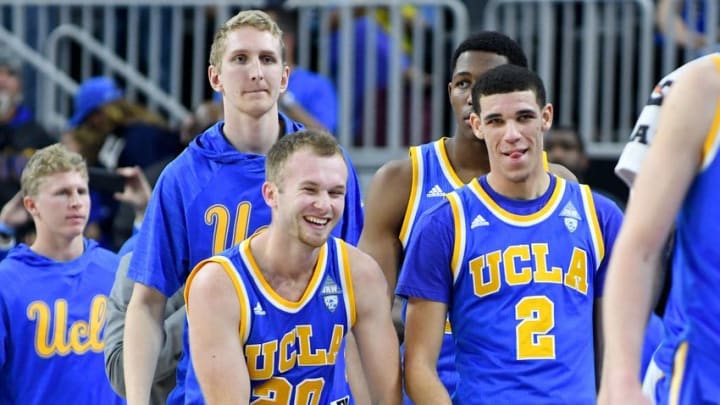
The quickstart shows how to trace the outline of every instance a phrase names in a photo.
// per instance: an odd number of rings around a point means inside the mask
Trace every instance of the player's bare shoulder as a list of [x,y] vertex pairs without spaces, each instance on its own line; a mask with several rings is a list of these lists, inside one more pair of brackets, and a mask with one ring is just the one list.
[[413,184],[413,166],[410,158],[389,161],[379,168],[373,177],[368,189],[365,201],[366,221],[371,221],[375,218],[384,222],[388,221],[393,222],[395,226],[399,227],[402,222],[410,195]]
[[578,182],[578,178],[569,169],[562,165],[554,163],[549,163],[548,166],[550,172],[555,175],[569,181]]
[[413,178],[413,168],[411,158],[404,159],[391,160],[382,165],[377,171],[373,177],[370,188],[376,187],[387,191],[388,189],[393,190],[393,194],[405,194],[405,197],[408,197],[411,189]]

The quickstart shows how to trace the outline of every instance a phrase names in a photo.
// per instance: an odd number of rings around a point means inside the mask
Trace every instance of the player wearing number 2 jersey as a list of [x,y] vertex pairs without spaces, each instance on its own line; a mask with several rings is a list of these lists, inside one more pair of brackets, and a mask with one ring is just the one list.
[[[192,269],[199,261],[233,246],[270,222],[270,209],[263,202],[261,188],[265,178],[265,154],[280,136],[286,136],[300,129],[300,125],[278,113],[277,98],[286,89],[289,71],[286,63],[280,30],[266,13],[246,9],[223,24],[216,35],[210,54],[209,80],[214,89],[223,95],[224,120],[198,136],[180,156],[170,163],[159,178],[150,201],[127,275],[136,282],[126,317],[125,342],[125,376],[129,403],[146,403],[162,335],[161,318],[166,299],[181,287]],[[357,241],[362,223],[362,217],[358,182],[352,165],[348,163],[349,171],[345,213],[332,233],[353,244]],[[187,338],[184,353],[177,370],[177,386],[168,399],[169,403],[202,403],[202,399],[188,363]]]
[[545,92],[541,79],[525,68],[504,64],[487,72],[476,81],[472,91],[474,112],[471,119],[474,134],[485,139],[489,153],[491,173],[447,195],[445,200],[421,216],[410,239],[397,293],[409,298],[406,328],[405,379],[408,392],[415,403],[449,403],[450,399],[432,371],[442,337],[444,316],[448,312],[457,349],[456,359],[459,381],[452,399],[456,403],[474,403],[593,404],[595,399],[594,311],[602,292],[605,264],[621,221],[621,212],[610,200],[592,192],[586,186],[566,181],[546,172],[542,164],[542,136],[552,123],[552,106],[545,103]]

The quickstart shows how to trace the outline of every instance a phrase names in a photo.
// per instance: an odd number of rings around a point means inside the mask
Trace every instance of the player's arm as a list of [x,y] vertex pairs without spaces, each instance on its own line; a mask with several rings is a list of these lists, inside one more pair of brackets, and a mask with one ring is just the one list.
[[217,263],[210,262],[202,265],[188,283],[186,305],[188,317],[190,350],[193,364],[204,398],[208,404],[230,404],[249,403],[250,395],[250,380],[238,331],[240,323],[240,304],[232,283],[222,266]]
[[406,349],[404,367],[405,387],[408,394],[415,404],[451,404],[449,395],[437,373],[437,363],[443,339],[447,307],[445,303],[410,297],[406,317],[405,345]]
[[604,303],[605,358],[600,403],[630,403],[635,400],[640,401],[639,366],[644,330],[652,304],[652,282],[660,266],[662,249],[682,201],[699,167],[703,143],[710,130],[717,106],[716,101],[720,92],[720,78],[712,61],[707,59],[687,69],[674,85],[663,104],[657,135],[639,172],[630,197],[623,226],[619,235],[611,261],[606,284]]
[[573,173],[568,169],[564,166],[559,164],[553,163],[548,163],[548,167],[550,172],[555,175],[569,181],[578,182],[578,180],[574,173]]
[[388,162],[377,171],[370,183],[365,201],[365,222],[358,246],[362,250],[372,256],[379,265],[387,280],[389,297],[393,297],[398,275],[398,268],[402,251],[402,247],[399,236],[409,197],[412,178],[412,167],[409,159]]
[[390,309],[391,304],[386,292],[387,284],[376,262],[370,257],[357,249],[349,248],[348,252],[352,271],[353,292],[355,296],[356,318],[352,331],[357,342],[361,361],[370,392],[372,403],[389,404],[401,404],[401,387],[399,345],[392,321]]
[[[126,397],[126,387],[124,377],[124,367],[123,356],[125,320],[128,305],[133,289],[133,281],[127,277],[128,267],[132,253],[125,255],[120,262],[112,289],[108,298],[107,320],[104,332],[104,353],[106,374],[114,390],[122,397]],[[181,306],[177,311],[164,320],[164,336],[153,381],[165,378],[174,373],[177,366],[177,359],[182,350],[182,345],[184,322],[184,306]]]
[[135,283],[132,294],[127,310],[124,335],[125,349],[123,353],[124,371],[128,404],[148,404],[154,373],[163,339],[162,321],[167,297],[158,290],[140,283]]
[[140,404],[147,405],[163,342],[163,321],[168,297],[177,292],[185,281],[189,254],[188,235],[183,218],[186,209],[183,202],[183,191],[186,178],[178,174],[184,171],[182,160],[175,160],[166,167],[155,186],[148,205],[142,227],[139,231],[128,270],[128,277],[135,282],[128,306],[125,323],[123,362],[128,405]]
[[454,221],[449,202],[445,201],[432,208],[421,215],[408,245],[403,267],[398,284],[397,293],[408,298],[408,306],[406,315],[404,377],[406,391],[415,404],[450,404],[450,398],[437,373],[437,363],[443,339],[448,305],[452,298],[452,274],[451,257],[454,250]]

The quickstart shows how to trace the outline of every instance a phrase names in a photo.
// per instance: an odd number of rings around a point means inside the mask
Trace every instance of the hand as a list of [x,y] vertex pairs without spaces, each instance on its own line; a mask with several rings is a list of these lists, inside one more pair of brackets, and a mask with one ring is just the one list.
[[134,208],[136,216],[136,220],[141,220],[149,201],[151,193],[151,188],[148,181],[143,172],[139,167],[122,167],[117,169],[116,173],[126,178],[124,189],[122,193],[115,193],[114,198],[119,201],[129,204]]
[[612,381],[603,379],[597,401],[598,405],[614,405],[618,404],[637,405],[650,405],[653,403],[643,394],[639,379],[632,381]]
[[30,215],[26,209],[24,208],[22,191],[19,191],[4,205],[0,211],[0,222],[12,228],[17,228],[30,221]]

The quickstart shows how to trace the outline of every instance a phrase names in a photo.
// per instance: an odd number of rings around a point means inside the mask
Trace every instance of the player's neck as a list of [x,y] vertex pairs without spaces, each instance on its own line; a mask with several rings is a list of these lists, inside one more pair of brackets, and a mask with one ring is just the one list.
[[245,114],[236,112],[227,117],[225,121],[222,129],[225,136],[228,140],[238,151],[261,154],[266,154],[279,137],[281,128],[277,111],[274,107],[269,111],[260,117],[255,117]]
[[472,179],[482,176],[488,173],[490,168],[487,148],[485,142],[473,137],[472,139],[457,133],[454,137],[446,140],[445,145],[450,163],[456,173],[464,183],[468,183]]
[[268,228],[250,241],[250,250],[257,265],[264,278],[276,294],[291,302],[298,302],[303,296],[314,273],[320,249],[304,245],[297,241],[292,242],[285,232]]
[[488,174],[487,181],[491,188],[499,194],[512,199],[519,200],[530,200],[541,197],[547,190],[550,185],[550,176],[543,170],[534,170],[527,178],[520,181],[513,181],[505,177],[501,174],[492,172]]
[[49,258],[59,262],[68,262],[76,259],[82,255],[84,251],[84,243],[83,236],[79,235],[70,239],[64,236],[40,232],[29,249],[38,254]]
[[315,267],[320,250],[320,248],[315,248],[300,241],[297,237],[290,235],[285,231],[281,229],[277,229],[271,224],[266,230],[254,237],[251,243],[251,251],[258,265],[264,273],[273,274],[280,274],[292,278],[303,274],[312,273]]

